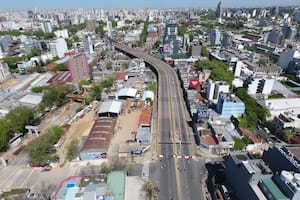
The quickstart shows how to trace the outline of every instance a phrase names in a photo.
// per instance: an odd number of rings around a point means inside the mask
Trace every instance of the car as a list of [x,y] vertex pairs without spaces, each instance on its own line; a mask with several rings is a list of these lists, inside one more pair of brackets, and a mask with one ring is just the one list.
[[270,134],[270,132],[268,128],[265,127],[263,128],[266,133]]
[[51,170],[53,168],[49,165],[41,168],[41,172],[46,172]]
[[30,163],[30,166],[34,168],[38,168],[42,167],[42,164],[40,163]]

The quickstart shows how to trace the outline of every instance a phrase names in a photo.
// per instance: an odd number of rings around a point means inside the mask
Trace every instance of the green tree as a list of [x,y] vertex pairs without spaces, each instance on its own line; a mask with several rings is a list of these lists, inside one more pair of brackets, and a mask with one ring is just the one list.
[[155,92],[156,90],[156,82],[152,81],[148,83],[148,90]]
[[49,89],[49,86],[36,86],[38,87],[34,87],[30,90],[35,93],[40,93],[44,91]]
[[243,141],[246,145],[253,144],[252,140],[247,136],[243,136],[242,139]]
[[233,149],[237,151],[242,150],[244,149],[246,145],[242,139],[236,137],[235,139],[234,137],[234,145]]
[[36,56],[40,56],[41,54],[41,50],[37,48],[33,49],[32,49],[31,53],[27,55],[28,59],[29,59]]
[[142,187],[142,189],[146,194],[146,199],[149,200],[156,199],[156,197],[158,193],[159,190],[157,186],[155,186],[150,182],[148,181],[144,183]]
[[74,36],[73,37],[73,41],[77,43],[80,42],[80,38],[76,35]]
[[60,106],[66,103],[67,101],[67,99],[65,98],[68,93],[69,92],[73,90],[67,86],[63,86],[61,87],[53,88],[49,88],[45,93],[42,100],[42,103],[44,103],[46,107],[51,108],[53,105]]
[[293,135],[292,134],[289,130],[284,129],[284,130],[281,131],[280,136],[283,141],[288,142],[289,142]]
[[117,80],[117,77],[113,76],[111,77],[110,77],[102,82],[101,84],[104,88],[108,88],[112,86],[115,80]]
[[59,60],[59,57],[57,56],[55,56],[51,59],[54,61],[55,61]]
[[123,66],[124,69],[128,69],[129,65],[129,63],[128,62],[124,62],[122,66]]
[[145,23],[144,21],[144,26],[142,32],[140,36],[139,45],[141,46],[146,42],[147,38],[147,34],[149,23],[148,19]]
[[100,169],[101,173],[108,174],[110,171],[111,173],[111,169],[108,163],[107,162],[103,162],[102,164],[101,162]]
[[101,36],[102,37],[103,37],[105,32],[104,31],[104,25],[100,24],[99,24],[97,28],[96,26],[95,32]]
[[189,33],[189,38],[191,42],[194,40],[194,33],[189,32],[191,33]]
[[73,45],[73,40],[69,38],[64,39],[66,40],[67,45],[68,49],[71,49]]
[[29,107],[21,106],[23,107],[18,107],[10,111],[5,117],[6,121],[7,119],[9,123],[13,124],[12,129],[13,132],[15,133],[20,132],[24,133],[25,131],[25,126],[27,125],[31,125],[34,119],[35,113],[34,109]]
[[7,146],[8,140],[9,142],[9,137],[11,129],[11,124],[8,120],[2,119],[0,119],[0,151],[3,151]]
[[245,48],[249,51],[255,51],[255,46],[251,45],[252,46],[249,45]]
[[32,141],[27,145],[25,149],[28,153],[30,161],[34,163],[43,163],[54,158],[50,153],[51,150],[63,134],[65,132],[61,128],[57,126],[53,126],[44,134]]
[[251,130],[255,127],[258,122],[259,121],[260,121],[265,124],[267,117],[270,113],[269,112],[266,108],[262,108],[252,97],[247,94],[247,89],[245,88],[238,88],[236,91],[236,95],[244,102],[245,106],[245,113],[241,116],[239,118],[239,126],[247,129]]
[[105,50],[102,50],[100,53],[100,55],[102,59],[105,58],[105,57],[107,53]]
[[82,88],[82,86],[85,85],[89,85],[89,81],[85,80],[80,80],[82,81],[79,81],[78,85],[81,90]]
[[232,85],[232,82],[234,78],[233,74],[227,67],[223,62],[214,60],[211,61],[207,60],[201,60],[203,61],[198,61],[196,67],[197,65],[197,69],[202,71],[203,70],[208,69],[212,71],[210,78],[215,81],[224,81],[228,83],[230,85]]
[[55,38],[55,34],[53,33],[45,33],[44,35],[44,39],[47,40]]
[[201,55],[207,58],[209,58],[209,52],[206,47],[202,45],[201,48]]
[[72,140],[68,146],[67,149],[67,153],[66,158],[70,161],[74,159],[75,159],[78,154],[79,149],[78,145],[79,143],[77,139],[72,139]]
[[117,21],[114,21],[113,19],[112,23],[112,27],[116,27],[117,25]]
[[107,70],[111,70],[112,68],[112,63],[113,65],[112,61],[107,61],[105,64]]
[[131,24],[133,22],[131,20],[125,19],[125,24]]
[[68,69],[66,63],[61,63],[59,64],[58,64],[53,68],[50,70],[54,72],[61,71],[68,71]]
[[178,28],[178,35],[181,36],[182,36],[187,32],[186,27],[180,26]]
[[144,100],[148,103],[149,103],[150,106],[154,105],[153,104],[153,100],[149,97],[148,97]]
[[43,36],[44,38],[44,31],[43,33],[42,29],[39,29],[35,31],[34,30],[33,35],[41,39]]
[[97,100],[101,100],[101,94],[103,89],[101,85],[96,85],[92,87],[91,90],[91,95],[92,99]]

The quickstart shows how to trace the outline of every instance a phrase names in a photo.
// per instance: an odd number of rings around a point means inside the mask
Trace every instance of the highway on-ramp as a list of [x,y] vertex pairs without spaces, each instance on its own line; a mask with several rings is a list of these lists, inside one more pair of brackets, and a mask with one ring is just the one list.
[[164,62],[138,49],[131,48],[127,46],[117,43],[113,44],[116,49],[134,57],[142,59],[156,71],[158,78],[158,133],[159,137],[156,142],[159,146],[157,152],[161,157],[159,164],[160,168],[159,175],[159,190],[158,199],[163,200],[167,200],[171,199],[175,200],[180,199],[185,200],[204,199],[204,195],[200,183],[201,181],[198,162],[189,156],[193,156],[194,152],[193,145],[194,141],[192,132],[188,125],[189,117],[186,110],[181,88],[176,72],[174,69]]

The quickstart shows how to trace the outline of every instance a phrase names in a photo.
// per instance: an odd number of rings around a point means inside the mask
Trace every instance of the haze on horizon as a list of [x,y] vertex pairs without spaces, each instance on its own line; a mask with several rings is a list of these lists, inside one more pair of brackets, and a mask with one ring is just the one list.
[[[40,9],[46,10],[55,9],[67,9],[84,8],[88,9],[95,8],[111,9],[124,8],[126,9],[131,8],[176,8],[180,7],[187,8],[197,8],[201,7],[208,8],[216,7],[219,0],[109,0],[111,1],[103,0],[42,0],[10,0],[1,3],[1,7],[0,10],[26,10],[35,8]],[[223,7],[251,7],[280,6],[300,6],[300,0],[250,0],[252,1],[244,0],[222,0]]]

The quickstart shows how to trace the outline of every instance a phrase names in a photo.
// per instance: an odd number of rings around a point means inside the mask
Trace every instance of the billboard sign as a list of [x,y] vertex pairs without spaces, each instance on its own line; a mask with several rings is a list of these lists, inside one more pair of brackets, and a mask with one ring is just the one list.
[[163,52],[166,52],[164,53],[169,52],[170,52],[169,44],[164,44],[163,48]]
[[190,80],[189,87],[191,89],[198,89],[200,84],[199,80]]
[[210,111],[211,113],[210,109],[198,109],[197,112],[197,120],[199,121],[203,121],[208,120],[210,116]]

